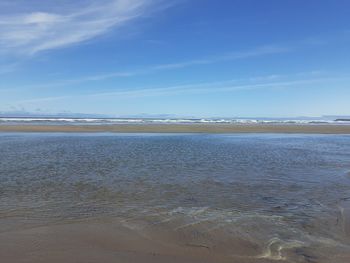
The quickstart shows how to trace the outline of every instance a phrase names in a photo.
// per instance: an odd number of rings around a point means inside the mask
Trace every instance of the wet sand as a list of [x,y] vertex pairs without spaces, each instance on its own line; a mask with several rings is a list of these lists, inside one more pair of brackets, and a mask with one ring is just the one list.
[[229,248],[222,245],[217,247],[212,247],[200,244],[186,242],[185,237],[175,240],[171,237],[162,237],[162,239],[153,235],[149,235],[145,232],[136,231],[131,228],[124,227],[115,222],[87,222],[81,223],[39,227],[37,228],[0,234],[0,241],[1,245],[0,249],[1,261],[8,263],[39,263],[44,262],[59,263],[98,262],[113,263],[120,262],[127,263],[131,262],[140,263],[160,262],[179,263],[187,262],[191,263],[228,262],[232,263],[237,262],[247,263],[254,262],[275,262],[271,260],[262,258],[258,259],[256,256],[248,257],[233,256],[236,252],[238,254],[257,253],[254,248],[238,243],[231,243]]
[[107,125],[30,125],[5,125],[0,125],[0,132],[103,132],[126,133],[296,133],[319,134],[350,134],[350,125],[322,124],[309,124],[305,125],[297,124],[220,124],[129,124]]
[[[245,241],[239,238],[227,240],[223,231],[220,241],[219,230],[215,235],[215,243],[210,244],[210,236],[208,236],[206,242],[197,236],[197,240],[183,233],[156,232],[151,229],[145,229],[133,228],[132,225],[126,226],[116,221],[101,221],[99,222],[85,222],[45,226],[23,230],[0,233],[0,248],[1,262],[12,263],[93,263],[97,262],[112,263],[161,263],[165,262],[172,263],[259,263],[286,262],[299,262],[330,263],[329,259],[310,256],[313,252],[296,246],[281,247],[278,242],[272,244],[263,251],[256,244]],[[332,255],[331,263],[341,263],[350,262],[350,254]],[[194,236],[198,235],[198,228],[189,234]]]

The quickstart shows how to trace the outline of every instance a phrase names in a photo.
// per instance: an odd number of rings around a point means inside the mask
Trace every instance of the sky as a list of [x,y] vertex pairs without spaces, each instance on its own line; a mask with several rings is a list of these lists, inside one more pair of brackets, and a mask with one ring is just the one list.
[[274,117],[340,115],[350,115],[350,0],[220,0],[54,0],[0,0],[0,112],[26,111],[37,114],[70,113],[101,114],[116,116],[145,116],[168,115],[188,117]]

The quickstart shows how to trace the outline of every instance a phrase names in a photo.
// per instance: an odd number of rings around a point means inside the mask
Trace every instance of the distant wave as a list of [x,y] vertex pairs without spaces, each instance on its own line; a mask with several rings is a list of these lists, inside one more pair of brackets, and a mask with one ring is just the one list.
[[182,118],[177,119],[175,118],[106,118],[31,118],[25,117],[21,118],[7,117],[0,117],[0,123],[17,124],[23,123],[24,124],[97,124],[128,124],[132,123],[139,124],[145,123],[166,124],[172,124],[176,123],[180,124],[201,123],[211,123],[244,124],[274,124],[272,123],[281,124],[346,124],[350,124],[350,122],[345,120],[331,120],[309,119],[305,120],[297,119],[252,119],[236,118],[232,119],[224,118],[204,118],[200,119]]

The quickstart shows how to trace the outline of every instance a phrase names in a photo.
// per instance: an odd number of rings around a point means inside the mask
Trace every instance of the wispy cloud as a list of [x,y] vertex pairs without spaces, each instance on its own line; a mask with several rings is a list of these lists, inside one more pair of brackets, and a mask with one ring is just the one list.
[[[16,103],[24,104],[28,104],[43,102],[50,102],[70,99],[74,99],[75,101],[83,99],[92,99],[96,100],[101,99],[113,99],[115,100],[140,98],[169,96],[185,94],[195,94],[222,93],[242,91],[248,91],[260,89],[281,89],[293,87],[302,87],[306,85],[319,83],[340,81],[345,80],[350,80],[349,76],[326,77],[316,76],[309,78],[286,80],[282,80],[287,76],[279,75],[271,75],[263,77],[246,79],[244,83],[240,80],[229,80],[205,83],[196,83],[164,87],[150,88],[138,88],[125,90],[121,90],[109,92],[104,92],[71,96],[55,96],[36,98],[18,101]],[[306,76],[306,74],[296,74],[298,75],[302,75]]]
[[169,70],[186,68],[199,65],[205,65],[248,58],[284,53],[292,51],[292,48],[288,47],[273,45],[267,45],[245,50],[229,52],[218,55],[211,56],[207,56],[200,58],[178,62],[161,64],[157,65],[151,65],[147,67],[137,70],[131,71],[122,71],[106,73],[92,76],[68,80],[70,82],[78,82],[95,81],[107,79],[111,78],[126,77],[130,77],[138,75],[148,74],[153,73],[160,71],[164,71]]
[[201,58],[184,61],[180,62],[160,64],[156,65],[152,65],[139,69],[131,71],[119,71],[104,73],[88,76],[69,79],[63,79],[52,83],[46,84],[31,85],[23,88],[41,88],[62,87],[81,83],[90,82],[101,81],[109,79],[118,78],[128,78],[143,75],[151,74],[159,72],[187,68],[195,66],[205,65],[248,58],[258,57],[268,55],[283,53],[292,51],[292,48],[274,45],[267,45],[246,50],[238,51],[224,53],[220,55],[209,56]]
[[199,65],[211,64],[221,62],[234,60],[247,58],[254,57],[258,57],[262,56],[288,52],[292,50],[291,48],[274,45],[267,45],[248,50],[239,51],[226,53],[225,54],[209,57],[192,60],[182,62],[178,63],[174,63],[164,64],[152,67],[150,70],[162,70],[169,69],[184,68],[192,66]]
[[155,0],[95,0],[91,1],[85,1],[85,6],[81,7],[82,3],[78,1],[78,5],[73,8],[69,8],[59,11],[55,10],[45,12],[33,10],[32,12],[13,13],[0,16],[0,48],[1,52],[12,52],[26,54],[34,54],[42,51],[60,48],[83,42],[94,38],[104,34],[114,28],[119,28],[124,26],[131,21],[146,15],[151,6],[160,2]]
[[115,98],[119,99],[132,98],[143,97],[166,96],[184,94],[197,94],[218,93],[239,91],[246,90],[246,91],[259,89],[278,88],[284,88],[288,87],[321,82],[329,80],[339,80],[339,78],[329,79],[331,78],[315,78],[311,79],[304,79],[285,81],[270,82],[250,84],[234,84],[235,80],[217,82],[207,83],[192,84],[175,86],[160,88],[155,88],[141,89],[120,91],[112,92],[98,93],[94,94],[84,95],[84,97],[101,98]]
[[17,65],[16,63],[14,63],[10,64],[0,65],[0,75],[12,72],[14,71]]

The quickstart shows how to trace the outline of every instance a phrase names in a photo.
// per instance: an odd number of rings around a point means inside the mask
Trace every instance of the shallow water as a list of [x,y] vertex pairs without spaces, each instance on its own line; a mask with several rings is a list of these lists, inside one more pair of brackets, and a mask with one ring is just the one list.
[[0,134],[0,233],[36,227],[92,220],[114,219],[128,227],[165,242],[184,243],[188,245],[215,249],[219,253],[231,253],[237,256],[285,260],[292,262],[332,262],[332,258],[350,254],[350,137],[338,135],[205,135],[81,134]]

